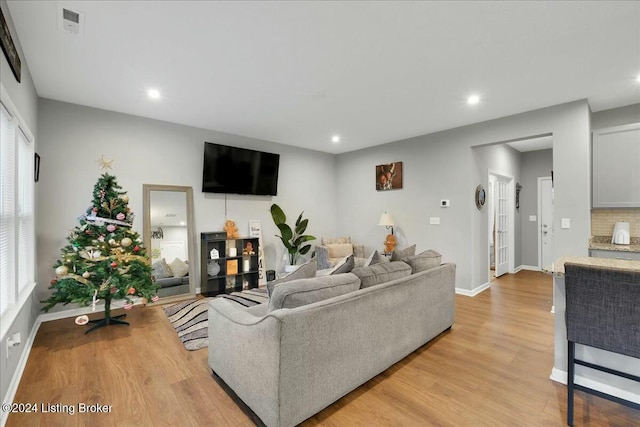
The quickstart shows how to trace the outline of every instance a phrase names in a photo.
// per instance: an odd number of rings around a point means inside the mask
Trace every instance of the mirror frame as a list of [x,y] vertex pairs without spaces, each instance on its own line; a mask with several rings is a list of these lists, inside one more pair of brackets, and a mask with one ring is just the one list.
[[150,211],[151,205],[151,191],[163,191],[182,192],[186,193],[187,227],[187,235],[188,239],[187,246],[189,261],[189,293],[174,295],[162,298],[155,304],[165,304],[169,302],[182,300],[196,297],[196,289],[197,279],[196,275],[197,269],[195,232],[193,198],[193,190],[191,186],[156,185],[152,184],[143,184],[143,210],[144,214],[143,235],[143,243],[148,252],[149,262],[151,262],[151,215]]

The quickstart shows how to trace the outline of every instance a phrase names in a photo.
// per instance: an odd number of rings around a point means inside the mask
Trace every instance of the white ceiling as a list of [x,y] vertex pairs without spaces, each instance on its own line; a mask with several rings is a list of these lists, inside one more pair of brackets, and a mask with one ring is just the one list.
[[[43,97],[333,153],[344,152],[586,98],[594,112],[640,102],[640,2],[587,1],[553,2],[319,2],[108,1],[7,1],[36,89]],[[84,34],[77,38],[57,29],[58,3],[85,14]],[[144,93],[153,86],[162,92],[161,100],[150,101]],[[478,93],[482,102],[473,106],[465,104],[467,96]],[[333,134],[341,135],[341,143],[330,143]]]

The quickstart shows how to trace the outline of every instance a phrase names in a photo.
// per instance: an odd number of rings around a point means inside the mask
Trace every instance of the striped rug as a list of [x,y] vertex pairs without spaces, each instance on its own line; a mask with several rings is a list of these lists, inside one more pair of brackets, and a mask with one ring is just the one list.
[[[213,298],[202,298],[179,303],[165,307],[164,311],[179,337],[187,350],[197,350],[208,346],[208,302]],[[266,288],[258,288],[229,294],[216,296],[215,298],[224,298],[246,307],[268,302],[268,298]]]

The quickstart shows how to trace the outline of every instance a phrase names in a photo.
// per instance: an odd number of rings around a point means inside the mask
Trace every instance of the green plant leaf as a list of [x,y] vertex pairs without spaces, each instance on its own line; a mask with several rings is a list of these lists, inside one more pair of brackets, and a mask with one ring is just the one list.
[[275,224],[277,225],[286,223],[286,216],[282,209],[276,204],[275,203],[271,205],[270,211]]
[[293,243],[294,246],[299,246],[303,243],[309,241],[317,239],[313,236],[309,235],[301,235],[296,238]]
[[311,245],[306,245],[299,249],[299,253],[303,255],[307,254],[311,248]]
[[295,223],[296,229],[302,220],[302,216],[304,212],[305,211],[302,211],[297,219]]
[[293,238],[293,233],[290,227],[286,224],[277,224],[277,226],[281,233],[280,237],[290,242]]
[[306,230],[308,223],[308,219],[304,219],[304,220],[297,223],[295,232],[299,235],[303,234]]

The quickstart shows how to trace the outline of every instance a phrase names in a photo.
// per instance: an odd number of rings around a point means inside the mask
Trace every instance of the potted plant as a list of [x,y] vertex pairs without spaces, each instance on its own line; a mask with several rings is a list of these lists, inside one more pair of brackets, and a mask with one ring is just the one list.
[[275,224],[280,231],[281,235],[276,237],[280,238],[288,253],[288,260],[291,266],[295,266],[299,256],[307,254],[311,248],[311,244],[306,244],[306,242],[317,239],[313,236],[304,234],[308,225],[308,219],[302,219],[303,212],[301,212],[296,221],[294,230],[286,222],[286,215],[278,205],[274,203],[270,209],[271,214]]

